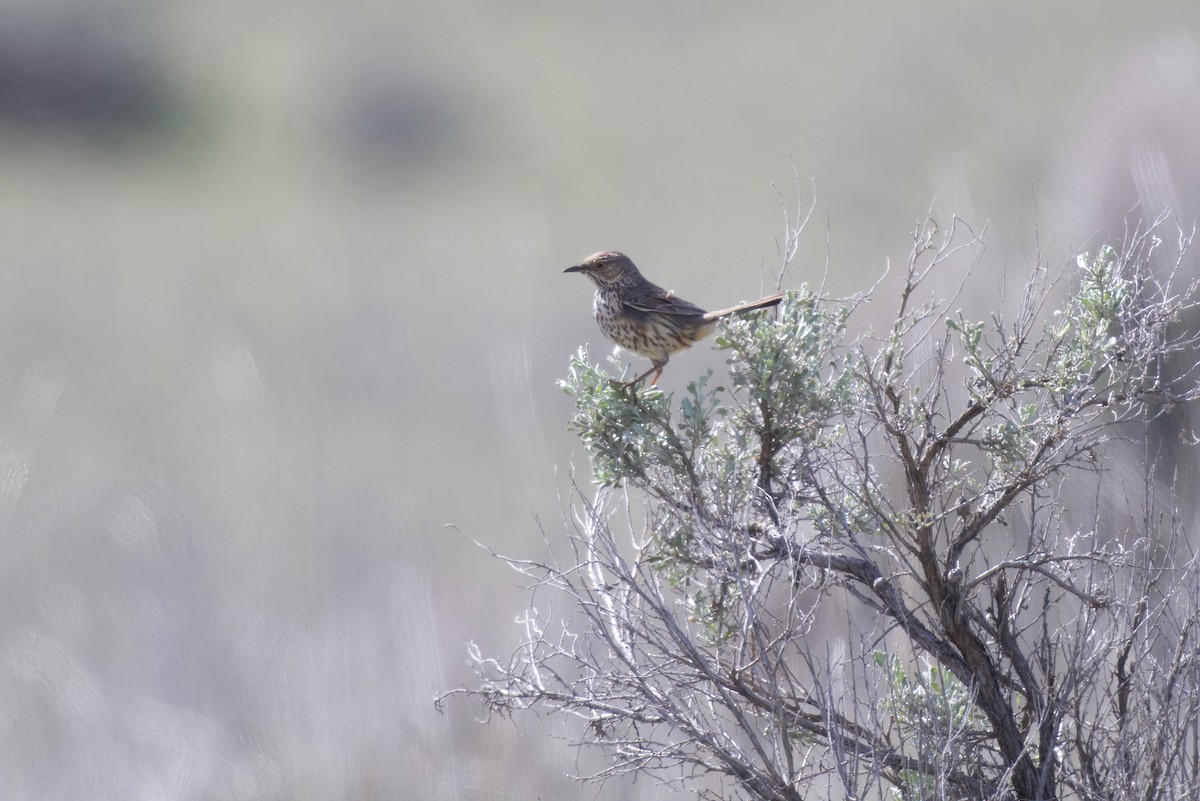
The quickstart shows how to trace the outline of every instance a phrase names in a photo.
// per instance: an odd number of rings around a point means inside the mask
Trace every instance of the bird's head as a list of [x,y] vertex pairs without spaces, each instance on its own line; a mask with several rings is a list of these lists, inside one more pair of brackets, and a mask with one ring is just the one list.
[[617,251],[604,251],[589,256],[580,264],[567,268],[564,272],[576,272],[584,274],[600,287],[618,286],[640,278],[640,273],[630,258]]

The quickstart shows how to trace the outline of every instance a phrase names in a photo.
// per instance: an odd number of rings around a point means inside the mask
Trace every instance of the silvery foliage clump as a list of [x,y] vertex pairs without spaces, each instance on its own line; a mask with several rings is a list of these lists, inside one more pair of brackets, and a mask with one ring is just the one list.
[[[1175,471],[1191,456],[1178,420],[1197,395],[1196,283],[1182,280],[1190,239],[1161,220],[1075,258],[1056,273],[1037,260],[1019,297],[982,319],[961,311],[926,288],[958,260],[974,264],[981,241],[958,221],[942,236],[928,220],[914,233],[912,253],[897,285],[844,301],[802,285],[775,310],[744,315],[723,323],[714,343],[727,356],[728,376],[696,378],[678,398],[655,387],[624,388],[618,359],[606,369],[580,350],[562,387],[576,405],[569,425],[587,450],[591,480],[572,480],[567,549],[550,547],[544,559],[506,561],[530,579],[534,597],[519,648],[505,660],[471,650],[479,686],[462,690],[501,715],[532,708],[578,720],[578,739],[606,756],[591,778],[644,773],[712,798],[799,799],[808,797],[1025,799],[1076,798],[1186,798],[1200,795],[1200,593],[1189,499],[1179,500],[1174,472],[1161,469],[1168,445]],[[896,310],[881,333],[855,321],[886,300]],[[1153,440],[1155,426],[1178,434]]]

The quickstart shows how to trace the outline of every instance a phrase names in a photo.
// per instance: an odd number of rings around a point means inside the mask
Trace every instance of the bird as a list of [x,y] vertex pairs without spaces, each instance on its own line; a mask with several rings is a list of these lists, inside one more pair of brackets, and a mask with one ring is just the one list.
[[586,258],[580,264],[565,268],[564,273],[580,273],[588,277],[596,286],[593,302],[593,315],[602,332],[620,346],[650,360],[651,368],[624,385],[631,388],[652,374],[651,385],[656,384],[672,354],[687,348],[711,333],[719,320],[732,315],[777,305],[787,293],[779,292],[754,301],[715,311],[706,311],[647,280],[629,257],[618,251],[602,251]]

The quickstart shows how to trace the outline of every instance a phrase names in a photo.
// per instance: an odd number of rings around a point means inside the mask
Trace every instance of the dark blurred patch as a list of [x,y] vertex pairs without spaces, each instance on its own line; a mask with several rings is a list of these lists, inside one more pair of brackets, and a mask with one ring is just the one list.
[[469,118],[466,99],[459,92],[429,71],[397,59],[361,57],[354,59],[335,76],[328,89],[326,128],[338,156],[352,169],[379,174],[399,173],[410,174],[413,170],[428,167],[460,150],[466,144]]
[[87,10],[62,10],[0,15],[0,125],[78,132],[86,135],[109,134],[120,135],[158,127],[168,119],[171,93],[163,65],[146,26]]

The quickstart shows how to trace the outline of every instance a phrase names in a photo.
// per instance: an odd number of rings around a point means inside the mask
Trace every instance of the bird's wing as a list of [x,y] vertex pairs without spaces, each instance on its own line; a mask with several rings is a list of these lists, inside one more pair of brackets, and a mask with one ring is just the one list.
[[673,292],[655,286],[635,295],[628,295],[622,299],[623,304],[632,309],[643,312],[673,314],[685,316],[703,316],[706,312],[696,305],[675,296]]

